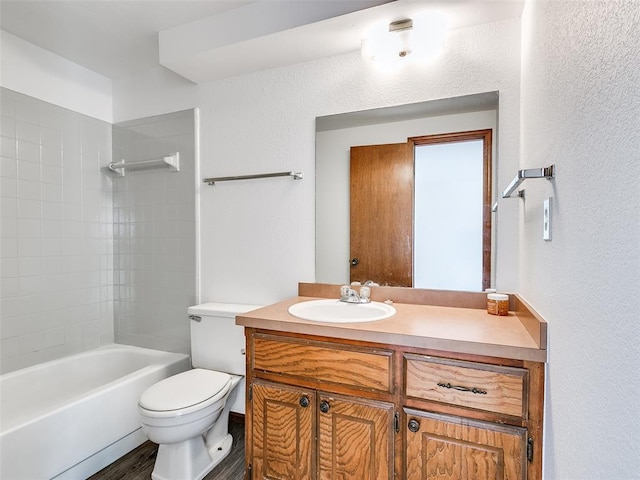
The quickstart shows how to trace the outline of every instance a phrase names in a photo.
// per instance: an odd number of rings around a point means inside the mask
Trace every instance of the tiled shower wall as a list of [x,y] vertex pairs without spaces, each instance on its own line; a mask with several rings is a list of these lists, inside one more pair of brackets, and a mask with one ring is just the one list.
[[113,178],[115,318],[115,342],[170,351],[189,353],[189,321],[187,317],[187,307],[196,303],[195,135],[194,110],[189,110],[115,124],[113,130],[114,160],[124,159],[128,163],[157,158],[176,152],[180,154],[180,172],[172,172],[165,166],[130,171],[122,178]]
[[113,341],[113,291],[112,180],[103,170],[112,158],[112,132],[109,124],[1,87],[0,92],[1,135],[0,192],[1,215],[0,224],[1,257],[0,272],[0,298],[1,372],[5,372],[91,348]]

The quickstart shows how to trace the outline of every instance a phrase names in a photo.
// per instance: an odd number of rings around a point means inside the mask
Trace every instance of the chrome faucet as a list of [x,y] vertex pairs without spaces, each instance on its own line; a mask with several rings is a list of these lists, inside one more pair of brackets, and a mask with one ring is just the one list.
[[354,289],[350,286],[346,285],[341,287],[341,296],[339,300],[346,303],[370,303],[370,289],[367,285],[360,288],[360,294]]

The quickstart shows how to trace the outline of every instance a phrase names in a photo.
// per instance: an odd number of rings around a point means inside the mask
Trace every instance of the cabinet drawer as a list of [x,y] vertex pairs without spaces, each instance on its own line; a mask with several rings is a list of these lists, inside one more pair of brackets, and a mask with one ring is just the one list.
[[528,373],[526,369],[444,359],[440,358],[405,354],[405,394],[410,397],[444,403],[525,418],[527,414],[527,395]]
[[271,373],[309,380],[315,382],[339,384],[361,389],[392,392],[392,351],[354,347],[326,342],[320,342],[263,334],[255,334],[253,343],[252,370]]

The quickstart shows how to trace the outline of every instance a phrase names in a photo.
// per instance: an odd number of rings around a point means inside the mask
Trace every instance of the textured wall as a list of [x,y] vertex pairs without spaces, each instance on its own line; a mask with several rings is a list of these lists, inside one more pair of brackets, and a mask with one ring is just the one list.
[[2,339],[2,372],[8,371],[113,342],[112,265],[112,223],[111,178],[101,170],[111,159],[111,128],[109,124],[7,89],[1,88],[0,93],[1,133],[0,196],[1,288],[0,327]]
[[[620,480],[640,478],[640,428],[638,402],[640,395],[640,223],[640,197],[637,192],[640,173],[640,3],[635,1],[609,1],[605,2],[528,2],[523,19],[522,90],[522,167],[541,167],[555,162],[558,169],[556,181],[530,180],[525,183],[527,198],[522,205],[520,291],[550,322],[550,344],[546,420],[546,479],[587,479],[606,478]],[[542,241],[542,201],[552,196],[552,242]]]

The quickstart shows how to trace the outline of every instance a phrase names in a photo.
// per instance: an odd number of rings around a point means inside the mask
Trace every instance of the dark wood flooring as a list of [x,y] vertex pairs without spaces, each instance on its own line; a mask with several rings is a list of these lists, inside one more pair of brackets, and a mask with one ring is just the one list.
[[[89,478],[89,480],[149,480],[154,466],[158,446],[152,442],[147,441],[126,455]],[[229,423],[229,430],[233,437],[233,442],[230,454],[206,476],[204,480],[244,480],[244,419],[231,415]]]

